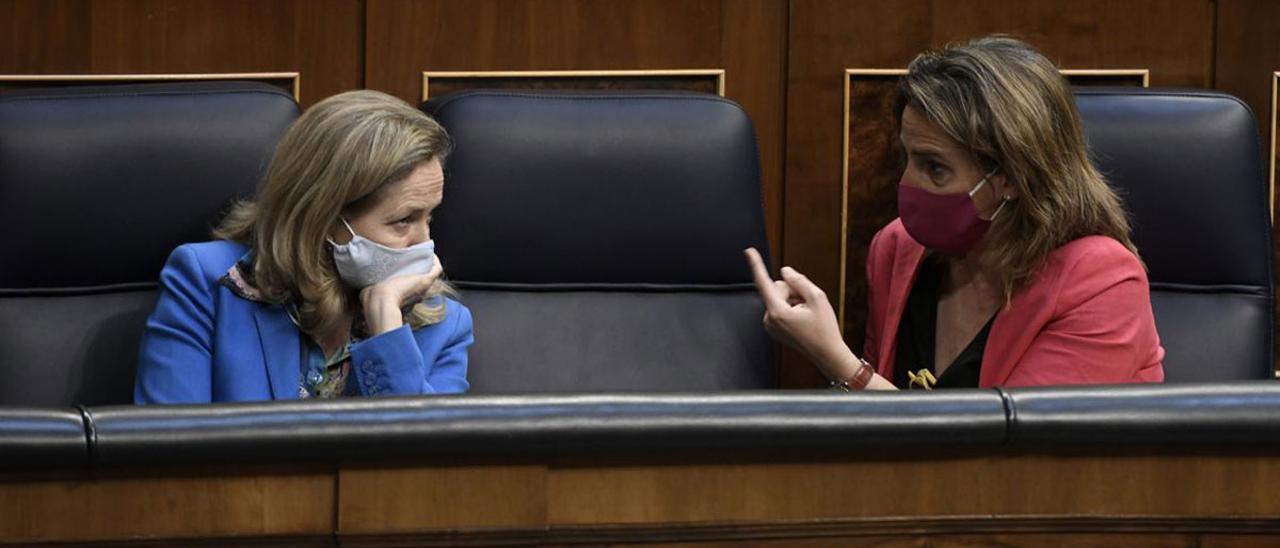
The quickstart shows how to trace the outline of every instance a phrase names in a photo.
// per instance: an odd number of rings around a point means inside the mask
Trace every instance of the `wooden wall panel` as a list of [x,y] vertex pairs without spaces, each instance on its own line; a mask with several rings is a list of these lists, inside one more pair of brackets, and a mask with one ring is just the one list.
[[30,73],[83,72],[88,69],[90,26],[88,0],[0,0],[0,28],[6,31],[0,35],[0,72]]
[[725,69],[726,96],[744,106],[755,123],[760,145],[768,233],[775,250],[781,240],[784,88],[787,0],[638,0],[623,2],[603,0],[476,0],[472,1],[430,0],[411,2],[368,0],[367,11],[366,85],[415,102],[421,97],[422,71],[614,70],[677,69]]
[[1251,546],[1280,532],[1280,464],[1273,449],[1187,446],[1178,451],[1147,448],[1029,451],[1004,448],[931,450],[869,447],[857,451],[775,452],[749,451],[612,455],[566,451],[558,456],[463,456],[393,462],[364,461],[335,465],[284,463],[243,466],[191,466],[9,473],[0,479],[0,546],[27,546],[46,542],[116,546],[377,546],[686,544],[690,545],[1061,546]]
[[75,471],[0,478],[0,543],[30,544],[37,541],[132,540],[179,537],[286,536],[294,546],[335,531],[336,484],[332,470],[306,464],[289,470],[266,471],[261,467],[222,467],[171,469],[110,470],[87,475]]
[[303,104],[307,105],[332,94],[362,87],[363,39],[363,3],[359,0],[116,0],[76,1],[9,0],[0,2],[0,21],[6,21],[12,30],[0,42],[0,73],[36,74],[65,73],[203,73],[300,72]]
[[[833,298],[839,293],[843,86],[845,68],[903,68],[917,52],[951,42],[994,33],[1008,33],[1036,45],[1063,68],[1113,69],[1150,68],[1152,86],[1209,87],[1212,80],[1214,3],[1210,0],[1135,0],[1130,2],[1033,0],[1019,3],[1000,0],[907,0],[889,3],[872,0],[792,0],[788,54],[786,190],[783,235],[784,262],[807,274]],[[793,353],[784,355],[783,380],[785,387],[815,386],[823,382],[815,370]],[[851,324],[845,336],[857,351],[861,347],[862,331]]]
[[1270,0],[1218,0],[1217,14],[1216,69],[1215,88],[1241,98],[1254,110],[1265,145],[1270,136],[1269,118],[1271,110],[1271,80],[1273,71],[1280,71],[1280,3]]

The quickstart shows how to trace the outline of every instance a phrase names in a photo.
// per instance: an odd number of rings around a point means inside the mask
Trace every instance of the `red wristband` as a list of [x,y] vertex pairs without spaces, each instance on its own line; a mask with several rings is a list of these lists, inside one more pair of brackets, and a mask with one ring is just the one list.
[[831,388],[845,391],[860,390],[865,389],[874,375],[874,371],[871,365],[864,359],[858,358],[859,364],[859,368],[849,379],[841,381],[831,381]]

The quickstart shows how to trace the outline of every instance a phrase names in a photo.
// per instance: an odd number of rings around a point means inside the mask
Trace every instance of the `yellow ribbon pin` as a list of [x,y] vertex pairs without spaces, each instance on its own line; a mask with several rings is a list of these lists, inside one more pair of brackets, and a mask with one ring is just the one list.
[[918,386],[926,390],[932,390],[933,386],[937,384],[937,380],[930,370],[924,368],[915,373],[908,371],[907,373],[909,380],[909,388],[914,388]]

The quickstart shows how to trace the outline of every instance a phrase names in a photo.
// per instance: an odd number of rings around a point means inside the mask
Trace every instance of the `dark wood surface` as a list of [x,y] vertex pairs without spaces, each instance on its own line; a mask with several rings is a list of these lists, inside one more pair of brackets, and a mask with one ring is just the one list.
[[0,34],[0,74],[138,74],[300,72],[302,104],[309,105],[325,97],[363,85],[363,3],[357,0],[124,0],[80,1],[0,0],[0,28],[8,27],[9,33]]
[[851,454],[755,453],[441,460],[320,466],[279,465],[244,467],[159,468],[0,476],[0,544],[30,545],[39,542],[101,542],[104,546],[184,544],[252,541],[255,545],[325,544],[331,540],[342,546],[405,546],[434,544],[543,543],[740,543],[817,545],[839,539],[841,544],[897,546],[923,542],[945,545],[1145,545],[1178,544],[1242,546],[1280,532],[1280,462],[1274,451],[1209,448],[1180,452],[1151,449],[1039,452],[1008,450],[892,450],[871,448]]

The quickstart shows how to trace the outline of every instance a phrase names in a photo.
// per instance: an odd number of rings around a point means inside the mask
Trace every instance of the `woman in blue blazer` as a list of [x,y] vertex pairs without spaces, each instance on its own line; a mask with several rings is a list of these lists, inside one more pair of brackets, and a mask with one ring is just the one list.
[[216,241],[180,246],[171,254],[160,276],[160,296],[142,339],[135,393],[137,403],[180,403],[465,392],[468,346],[473,342],[471,317],[468,309],[451,298],[428,231],[431,213],[442,201],[443,177],[441,162],[449,147],[448,135],[434,120],[399,100],[375,91],[353,91],[326,99],[305,112],[284,135],[253,201],[239,202],[215,232]]

